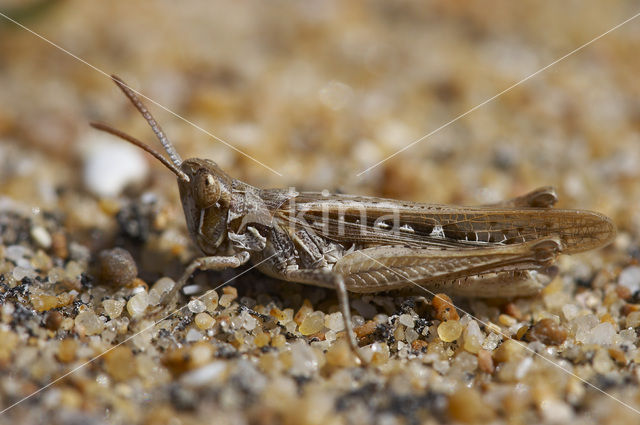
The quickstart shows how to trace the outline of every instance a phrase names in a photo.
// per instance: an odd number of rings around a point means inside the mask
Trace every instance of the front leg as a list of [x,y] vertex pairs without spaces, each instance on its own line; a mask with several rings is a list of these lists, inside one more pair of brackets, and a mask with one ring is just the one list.
[[343,276],[341,274],[325,270],[304,269],[300,270],[294,270],[286,272],[285,278],[292,281],[326,287],[330,287],[335,289],[337,294],[340,309],[343,318],[345,331],[347,335],[348,342],[359,363],[364,364],[366,362],[360,354],[358,344],[352,323],[347,292]]
[[188,266],[183,274],[169,293],[168,292],[164,298],[167,305],[172,307],[177,304],[179,292],[193,274],[199,270],[203,271],[212,270],[222,270],[228,268],[236,268],[244,264],[249,260],[250,256],[248,252],[242,251],[235,255],[231,256],[217,256],[201,257],[196,259]]

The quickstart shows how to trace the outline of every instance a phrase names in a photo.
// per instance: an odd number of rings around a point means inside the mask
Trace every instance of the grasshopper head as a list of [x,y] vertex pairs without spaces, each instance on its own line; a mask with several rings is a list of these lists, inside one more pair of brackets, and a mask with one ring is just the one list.
[[137,93],[116,76],[112,76],[113,80],[148,122],[169,157],[169,160],[149,146],[137,139],[110,126],[99,123],[91,123],[93,127],[119,137],[139,147],[152,155],[177,176],[180,194],[188,229],[200,249],[207,255],[214,255],[226,236],[227,219],[231,197],[231,189],[232,179],[227,175],[212,161],[200,159],[190,159],[183,161],[154,118],[136,94]]
[[227,219],[231,198],[231,191],[232,179],[225,173],[212,161],[204,159],[189,159],[182,162],[180,169],[189,179],[178,178],[178,183],[180,194],[188,229],[197,244],[205,254],[211,255],[216,253],[217,249],[226,237]]

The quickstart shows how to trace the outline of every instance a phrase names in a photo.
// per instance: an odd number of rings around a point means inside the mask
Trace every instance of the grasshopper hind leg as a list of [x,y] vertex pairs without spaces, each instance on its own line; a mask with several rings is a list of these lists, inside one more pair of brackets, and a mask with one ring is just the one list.
[[482,206],[493,207],[528,208],[552,208],[558,201],[558,197],[554,188],[550,186],[545,186],[534,190],[521,196],[496,203],[484,205]]
[[[497,273],[492,273],[484,275],[467,277],[440,283],[434,283],[434,289],[440,290],[454,296],[481,298],[508,298],[534,295],[538,293],[554,279],[558,272],[558,268],[555,265],[542,270],[532,270]],[[429,287],[428,283],[425,287]]]

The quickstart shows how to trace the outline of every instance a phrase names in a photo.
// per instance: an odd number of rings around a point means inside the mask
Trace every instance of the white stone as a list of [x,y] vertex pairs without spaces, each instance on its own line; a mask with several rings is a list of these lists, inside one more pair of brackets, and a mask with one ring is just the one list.
[[88,335],[95,335],[101,332],[104,328],[104,324],[98,317],[94,312],[89,310],[90,311],[84,311],[78,314],[75,319],[75,323],[78,333]]
[[540,405],[540,410],[545,423],[556,424],[566,424],[571,422],[574,416],[573,414],[573,410],[568,404],[561,400],[555,399],[545,399]]
[[127,303],[127,310],[132,317],[137,317],[141,316],[149,305],[149,297],[147,291],[141,292],[132,297]]
[[498,345],[502,339],[502,337],[496,333],[492,332],[485,338],[482,344],[482,348],[489,351],[493,351]]
[[324,321],[327,328],[333,331],[338,332],[344,330],[344,321],[341,312],[336,312],[326,315],[325,316]]
[[189,343],[196,342],[202,340],[203,336],[203,334],[197,330],[193,328],[191,328],[187,333],[186,338],[186,342]]
[[112,319],[114,319],[120,316],[125,305],[125,301],[120,300],[107,299],[103,301],[102,305],[107,315]]
[[624,269],[619,275],[618,284],[624,286],[628,288],[632,294],[639,290],[640,290],[640,266],[631,266]]
[[407,342],[407,343],[411,344],[413,342],[418,339],[419,335],[413,328],[408,328],[405,332],[405,338]]
[[19,282],[26,277],[32,278],[32,279],[36,277],[37,273],[33,269],[22,267],[16,266],[13,270],[13,277],[15,280]]
[[223,361],[215,361],[206,365],[186,373],[180,378],[181,383],[187,386],[196,387],[204,386],[205,385],[218,382],[223,375],[227,368],[227,363]]
[[84,183],[91,192],[100,197],[117,197],[127,185],[144,180],[148,173],[148,165],[143,151],[123,141],[119,141],[110,136],[100,134],[89,138],[88,142],[83,144],[84,148]]
[[613,324],[608,322],[604,322],[599,324],[589,331],[585,332],[581,335],[581,339],[578,339],[578,335],[576,335],[576,339],[584,344],[594,344],[603,346],[607,346],[613,344],[616,331]]
[[563,316],[564,315],[566,319],[566,320],[570,321],[576,318],[579,312],[579,308],[576,305],[572,304],[567,304],[562,307]]
[[408,314],[403,314],[399,316],[399,323],[409,328],[413,328],[414,326],[414,320],[412,316]]
[[149,292],[149,303],[151,306],[155,306],[159,304],[164,296],[174,287],[175,283],[171,278],[166,277],[162,277],[156,281]]
[[195,314],[203,312],[207,309],[204,303],[198,299],[194,299],[188,303],[188,310]]
[[288,371],[294,376],[300,376],[309,377],[317,371],[319,365],[318,360],[312,348],[304,341],[297,341],[291,345],[292,363],[291,369]]
[[30,234],[34,241],[42,248],[46,249],[50,247],[52,243],[52,239],[50,234],[44,227],[40,226],[35,226],[31,228]]

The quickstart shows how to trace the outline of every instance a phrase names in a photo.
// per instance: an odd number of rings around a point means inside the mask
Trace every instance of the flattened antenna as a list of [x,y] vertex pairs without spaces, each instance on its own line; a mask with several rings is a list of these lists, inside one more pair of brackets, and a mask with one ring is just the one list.
[[187,182],[190,181],[189,177],[175,165],[168,160],[155,150],[141,141],[121,131],[103,123],[92,122],[90,125],[99,130],[106,132],[123,139],[135,145],[149,153],[157,159],[181,179]]
[[146,107],[131,88],[121,79],[115,75],[111,75],[112,79],[146,120],[154,132],[159,141],[160,141],[171,160],[176,167],[181,167],[182,159],[168,139],[160,126]]

